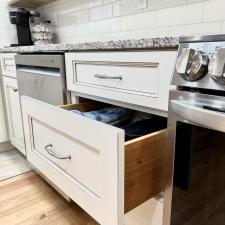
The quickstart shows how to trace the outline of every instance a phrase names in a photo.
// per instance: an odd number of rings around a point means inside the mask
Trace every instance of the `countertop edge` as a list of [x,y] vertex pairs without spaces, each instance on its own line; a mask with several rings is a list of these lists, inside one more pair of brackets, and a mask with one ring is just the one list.
[[164,50],[168,49],[174,50],[178,48],[179,41],[179,37],[161,37],[159,38],[152,38],[138,39],[118,40],[116,41],[98,42],[72,43],[68,44],[64,43],[60,44],[56,44],[37,46],[28,46],[10,47],[0,48],[0,53],[30,53],[51,52],[62,52],[85,51],[94,51],[103,50],[107,51],[124,50],[147,50],[145,49],[152,50]]

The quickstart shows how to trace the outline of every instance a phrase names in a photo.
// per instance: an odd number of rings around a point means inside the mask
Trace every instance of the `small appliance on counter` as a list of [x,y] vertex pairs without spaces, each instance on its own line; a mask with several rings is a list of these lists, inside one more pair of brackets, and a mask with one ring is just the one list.
[[[17,29],[18,42],[17,46],[26,46],[31,45],[33,44],[31,36],[30,25],[30,16],[31,16],[30,12],[26,10],[23,8],[13,8],[9,9],[9,16],[11,24],[15,24]],[[11,45],[14,46],[16,45]]]

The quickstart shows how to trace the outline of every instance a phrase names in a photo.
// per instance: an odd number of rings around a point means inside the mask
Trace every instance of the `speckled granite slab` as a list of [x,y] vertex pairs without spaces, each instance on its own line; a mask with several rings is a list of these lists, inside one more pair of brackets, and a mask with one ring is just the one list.
[[120,40],[116,41],[100,42],[75,43],[67,44],[55,44],[39,46],[30,46],[16,47],[12,47],[0,48],[0,52],[46,52],[69,51],[74,51],[107,50],[118,50],[141,49],[161,49],[165,48],[168,49],[172,48],[174,49],[178,47],[179,39],[176,37],[164,37],[162,38],[158,38],[140,39]]

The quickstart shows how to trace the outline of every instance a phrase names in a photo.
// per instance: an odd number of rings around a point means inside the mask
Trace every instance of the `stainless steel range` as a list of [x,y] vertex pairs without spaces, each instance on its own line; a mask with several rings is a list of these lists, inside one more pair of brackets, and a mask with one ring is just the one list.
[[163,225],[225,225],[225,35],[218,35],[214,36],[192,37],[181,38],[176,66],[171,84],[173,85],[170,91],[168,126],[167,161],[167,175],[165,195],[164,216],[164,220]]

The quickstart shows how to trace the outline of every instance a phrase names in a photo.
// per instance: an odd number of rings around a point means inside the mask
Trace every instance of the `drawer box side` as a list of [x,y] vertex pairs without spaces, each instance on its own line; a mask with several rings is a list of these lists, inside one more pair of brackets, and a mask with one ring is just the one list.
[[156,132],[131,141],[127,142],[125,146],[125,214],[148,200],[163,191],[164,169],[164,163],[165,149],[167,130],[162,130],[157,132]]

